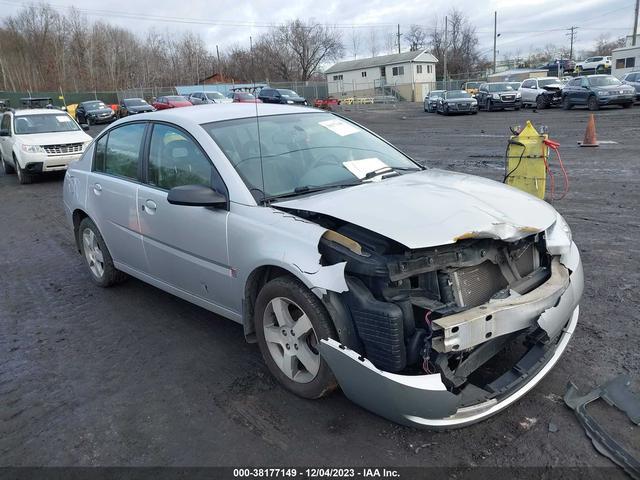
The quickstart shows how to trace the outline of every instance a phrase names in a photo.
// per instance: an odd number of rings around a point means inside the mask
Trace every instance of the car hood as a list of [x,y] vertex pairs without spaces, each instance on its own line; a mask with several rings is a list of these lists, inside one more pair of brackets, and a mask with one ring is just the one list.
[[149,112],[153,111],[153,107],[150,105],[146,105],[144,106],[137,106],[127,107],[127,110],[131,112],[139,113],[144,112]]
[[548,229],[556,220],[556,212],[549,204],[517,189],[485,178],[439,170],[426,170],[356,186],[274,203],[276,208],[308,211],[327,215],[373,231],[413,249],[431,247],[449,244],[465,238],[492,238],[512,241]]
[[473,103],[477,102],[477,100],[473,98],[452,98],[450,99],[443,100],[446,102],[461,103],[467,102],[465,103]]
[[283,96],[282,98],[285,100],[288,100],[296,102],[302,102],[306,101],[305,98],[301,97],[292,97],[294,96],[287,97]]
[[23,144],[32,145],[57,145],[69,143],[81,143],[93,140],[92,138],[81,130],[76,131],[43,133],[37,134],[17,135]]
[[549,91],[557,91],[562,89],[563,87],[563,85],[559,83],[555,84],[551,84],[541,87],[543,89]]
[[113,110],[110,108],[102,108],[98,109],[92,109],[86,110],[87,113],[92,114],[98,114],[109,113],[113,113]]
[[622,85],[615,85],[599,86],[595,86],[594,85],[593,90],[600,91],[623,91],[632,92],[634,88],[630,86],[625,84],[620,84]]

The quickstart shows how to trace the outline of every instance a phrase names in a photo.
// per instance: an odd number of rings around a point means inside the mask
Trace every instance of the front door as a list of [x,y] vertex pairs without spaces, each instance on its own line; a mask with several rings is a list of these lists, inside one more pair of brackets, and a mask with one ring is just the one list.
[[227,225],[228,209],[173,205],[167,202],[168,191],[175,186],[198,184],[210,186],[220,191],[226,190],[217,172],[203,150],[191,136],[174,126],[158,123],[153,126],[149,148],[146,184],[138,186],[138,207],[145,251],[149,262],[151,276],[175,288],[227,309],[232,305],[231,282],[233,272],[229,266],[227,247]]

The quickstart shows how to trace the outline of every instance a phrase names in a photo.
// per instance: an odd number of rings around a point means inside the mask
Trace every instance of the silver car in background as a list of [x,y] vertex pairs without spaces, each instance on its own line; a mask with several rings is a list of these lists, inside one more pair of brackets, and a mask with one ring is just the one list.
[[532,389],[558,361],[575,330],[584,282],[580,256],[567,223],[550,205],[516,189],[484,178],[424,168],[365,128],[332,113],[297,106],[238,104],[166,110],[119,120],[100,134],[79,161],[70,166],[64,181],[64,208],[92,281],[107,288],[130,275],[243,325],[247,341],[258,343],[268,369],[287,389],[305,398],[319,398],[339,385],[350,399],[377,414],[406,425],[448,428],[474,423],[500,411]]

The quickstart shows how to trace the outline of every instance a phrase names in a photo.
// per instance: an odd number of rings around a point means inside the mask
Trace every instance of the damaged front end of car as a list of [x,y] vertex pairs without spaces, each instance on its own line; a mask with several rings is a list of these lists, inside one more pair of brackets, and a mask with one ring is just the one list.
[[532,389],[558,361],[574,331],[578,316],[578,305],[583,289],[583,274],[579,253],[561,216],[545,231],[521,228],[518,235],[506,234],[497,227],[495,232],[463,233],[446,246],[412,249],[364,228],[326,215],[290,209],[293,214],[328,228],[319,245],[322,265],[345,264],[344,275],[348,290],[339,293],[316,289],[333,317],[342,316],[340,324],[352,324],[356,334],[345,340],[322,339],[319,348],[347,397],[367,409],[397,423],[419,427],[450,428],[471,424],[498,412]]

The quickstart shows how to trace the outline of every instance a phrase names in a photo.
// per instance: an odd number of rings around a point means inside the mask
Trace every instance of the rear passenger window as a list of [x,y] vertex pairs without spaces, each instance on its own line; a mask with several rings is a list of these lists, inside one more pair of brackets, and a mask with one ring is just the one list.
[[138,169],[141,147],[146,125],[142,123],[136,123],[123,126],[113,130],[99,140],[96,145],[96,151],[94,163],[94,170],[117,176],[133,179],[138,179]]
[[209,160],[195,142],[181,131],[166,125],[156,124],[153,129],[149,153],[148,184],[168,190],[177,186],[197,184],[211,186],[212,172],[213,168]]

